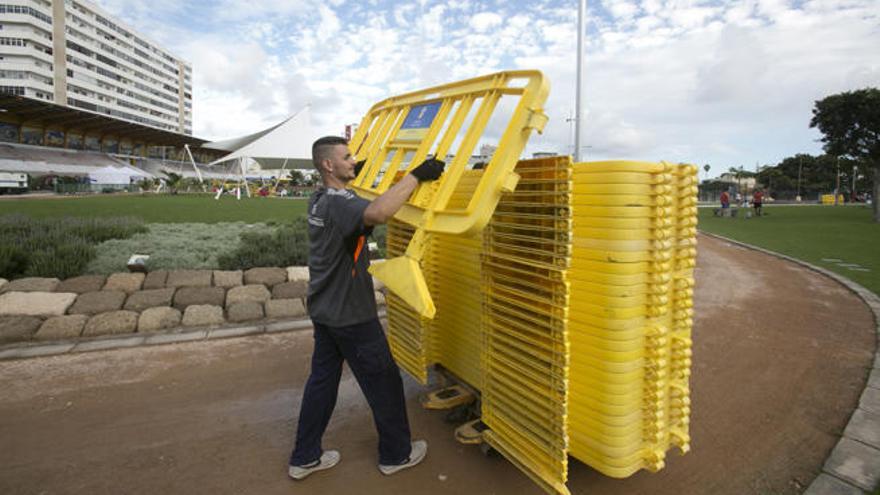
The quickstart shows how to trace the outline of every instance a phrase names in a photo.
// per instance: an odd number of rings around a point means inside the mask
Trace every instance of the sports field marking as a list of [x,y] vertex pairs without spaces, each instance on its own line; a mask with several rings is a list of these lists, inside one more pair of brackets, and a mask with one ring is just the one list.
[[843,260],[832,258],[822,258],[821,260],[824,262],[832,263],[851,271],[866,272],[871,272],[871,269],[864,267],[859,264],[855,263],[848,263]]

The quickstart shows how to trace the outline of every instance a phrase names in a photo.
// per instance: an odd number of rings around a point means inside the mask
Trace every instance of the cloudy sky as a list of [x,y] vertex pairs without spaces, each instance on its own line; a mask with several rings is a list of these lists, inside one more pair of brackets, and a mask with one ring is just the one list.
[[[110,13],[194,65],[194,135],[209,139],[221,139],[254,132],[277,122],[310,102],[315,134],[341,134],[345,124],[358,122],[373,103],[396,94],[502,70],[539,69],[548,77],[552,91],[545,107],[550,120],[543,135],[533,137],[526,151],[573,151],[572,114],[575,100],[577,0],[451,0],[443,1],[353,0],[200,0],[92,0]],[[814,101],[832,93],[880,85],[880,0],[806,1],[761,0],[736,2],[588,0],[584,150],[588,159],[623,158],[711,164],[713,177],[733,166],[777,163],[782,158],[799,152],[820,153],[819,132],[808,127]],[[483,142],[493,141],[489,131]]]

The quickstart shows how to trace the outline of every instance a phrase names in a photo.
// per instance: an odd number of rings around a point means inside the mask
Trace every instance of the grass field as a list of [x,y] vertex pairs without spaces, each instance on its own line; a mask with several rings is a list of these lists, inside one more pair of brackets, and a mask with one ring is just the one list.
[[69,197],[45,199],[0,199],[0,215],[11,213],[20,213],[39,218],[46,217],[72,216],[87,217],[133,216],[141,218],[147,223],[213,223],[222,222],[271,223],[288,221],[301,215],[306,211],[307,202],[305,198],[290,199],[262,198],[243,198],[239,201],[227,195],[216,201],[209,195],[106,195],[83,197]]
[[[700,208],[699,213],[700,230],[725,236],[795,257],[829,269],[851,279],[880,295],[880,225],[871,222],[871,211],[868,207],[850,206],[817,206],[778,206],[765,208],[765,216],[751,219],[714,217],[711,208]],[[240,202],[229,196],[216,201],[209,195],[103,195],[78,198],[22,199],[0,200],[0,214],[21,213],[35,217],[81,216],[86,217],[136,216],[148,223],[204,223],[237,222],[270,224],[290,221],[306,212],[306,199],[243,198]],[[842,264],[854,264],[859,266],[846,266]]]
[[862,285],[880,295],[880,225],[871,221],[871,208],[859,206],[817,206],[777,206],[764,208],[765,216],[754,218],[725,218],[715,217],[711,208],[700,208],[699,213],[699,230],[714,233],[794,257],[833,271]]

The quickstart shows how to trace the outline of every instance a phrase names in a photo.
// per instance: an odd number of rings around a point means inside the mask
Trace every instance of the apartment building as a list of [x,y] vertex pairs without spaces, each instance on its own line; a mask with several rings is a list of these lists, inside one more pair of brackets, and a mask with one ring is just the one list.
[[0,0],[0,92],[46,101],[180,134],[192,135],[192,65],[175,56],[109,15],[98,6],[82,0]]

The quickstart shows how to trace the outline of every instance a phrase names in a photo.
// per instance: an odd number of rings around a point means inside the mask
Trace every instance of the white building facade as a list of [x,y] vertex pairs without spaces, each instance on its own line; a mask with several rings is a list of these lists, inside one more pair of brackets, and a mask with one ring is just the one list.
[[110,16],[96,5],[80,0],[0,0],[0,92],[28,97],[105,115],[181,134],[192,135],[192,65],[175,56]]

